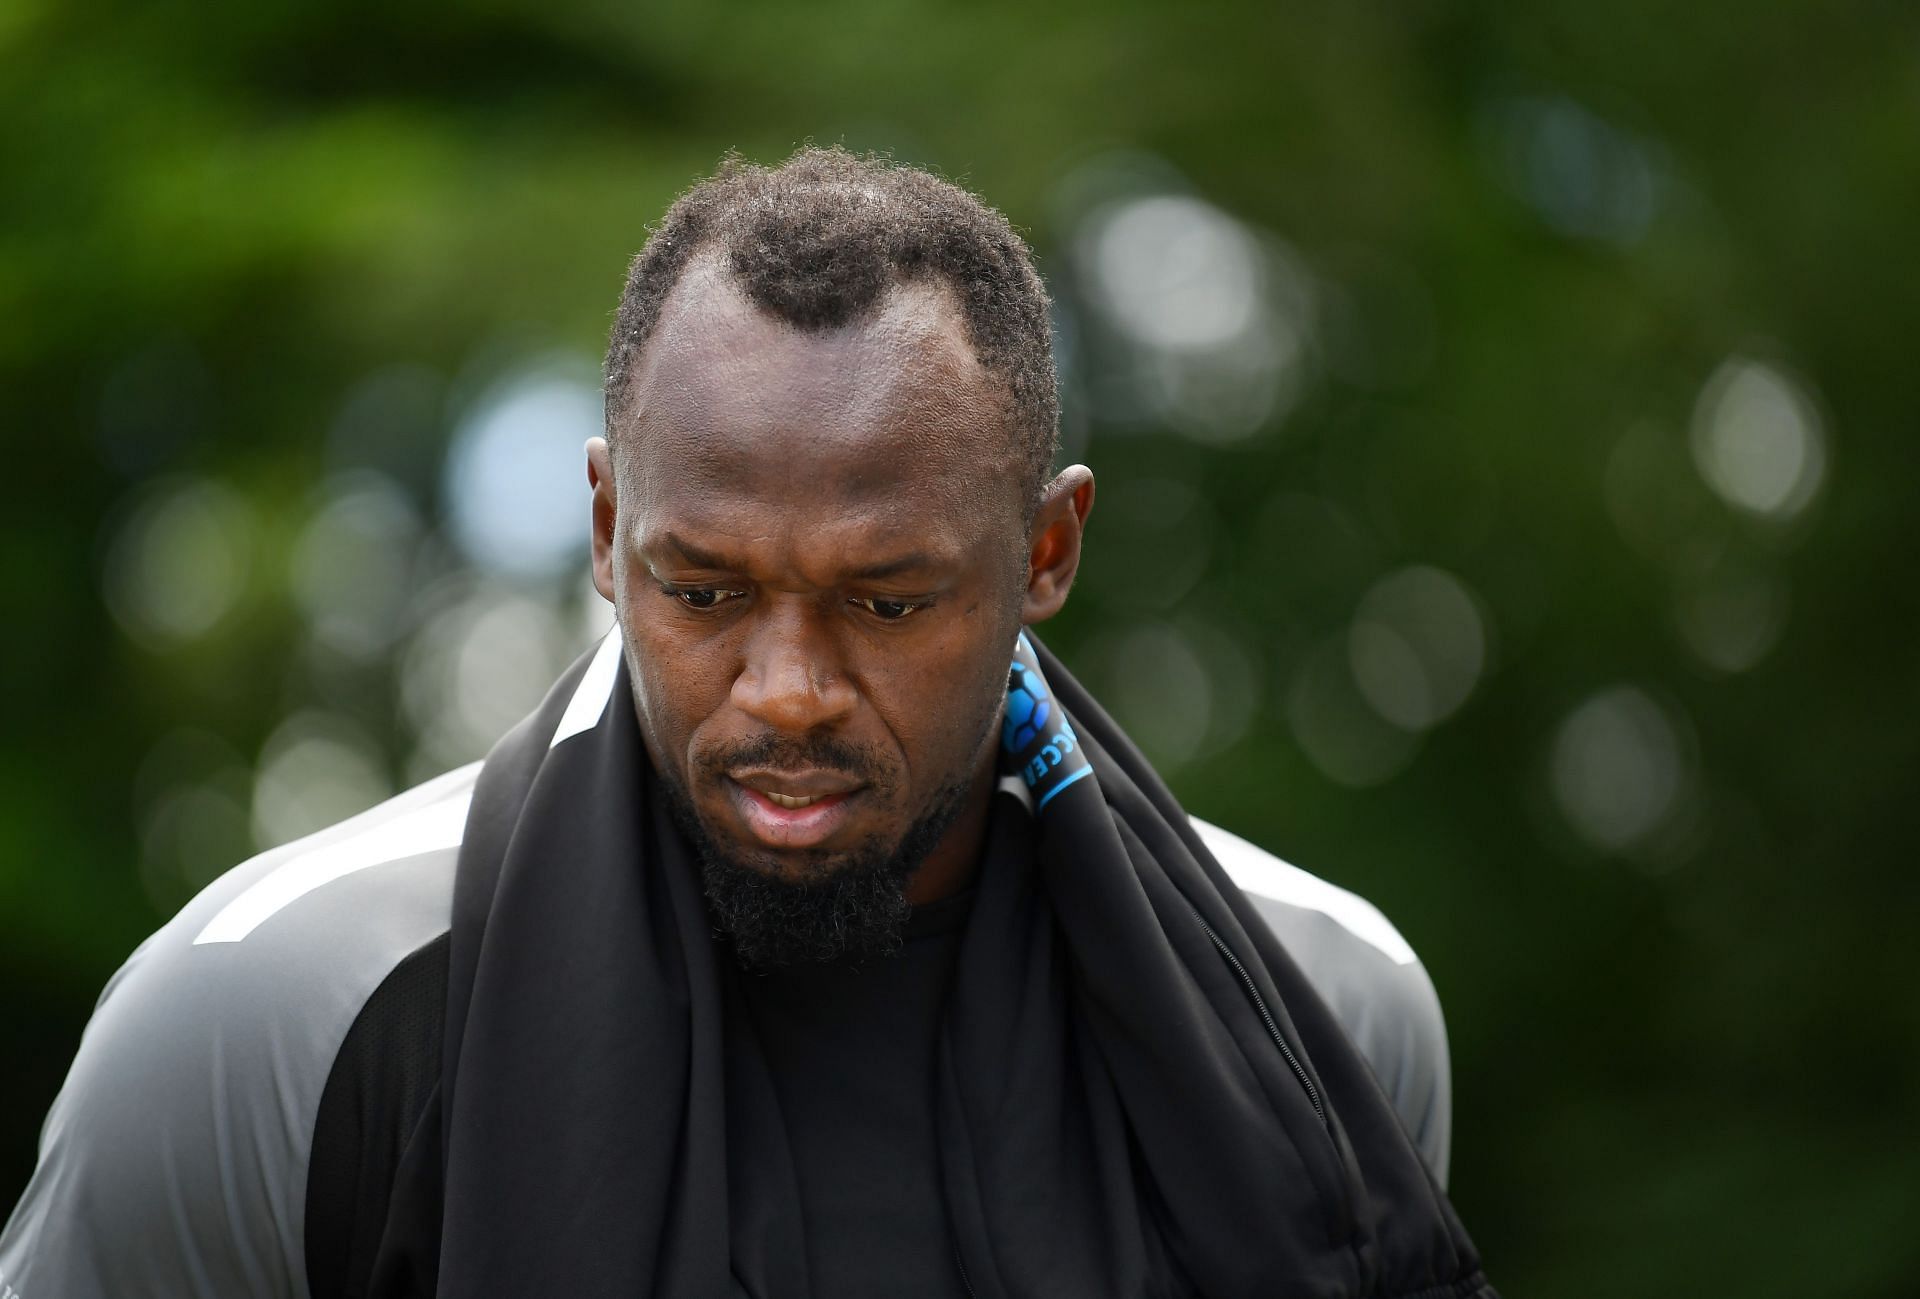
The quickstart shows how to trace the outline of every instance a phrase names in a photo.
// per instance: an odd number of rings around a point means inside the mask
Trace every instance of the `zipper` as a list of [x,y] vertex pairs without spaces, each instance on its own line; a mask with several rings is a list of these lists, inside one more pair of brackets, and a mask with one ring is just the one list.
[[1264,1022],[1269,1034],[1303,1088],[1317,1117],[1326,1127],[1327,1117],[1318,1090],[1293,1051],[1283,1038],[1267,1005],[1243,964],[1195,908],[1190,908],[1194,917],[1215,947],[1236,973]]
[[956,1242],[955,1251],[955,1259],[963,1285],[970,1299],[978,1299],[964,1264],[964,1260]]

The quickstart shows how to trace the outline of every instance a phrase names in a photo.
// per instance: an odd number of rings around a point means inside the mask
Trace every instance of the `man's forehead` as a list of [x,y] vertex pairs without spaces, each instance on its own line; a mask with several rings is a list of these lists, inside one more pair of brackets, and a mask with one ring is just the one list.
[[780,511],[752,517],[679,504],[649,513],[632,538],[639,554],[650,566],[686,567],[765,575],[802,573],[829,584],[853,576],[873,580],[889,578],[914,579],[963,567],[972,558],[968,538],[949,525],[956,520],[915,521],[881,516],[834,516],[807,518]]
[[629,381],[618,440],[646,449],[640,457],[671,473],[733,472],[739,464],[775,456],[811,460],[857,479],[896,480],[918,474],[963,472],[976,483],[1016,472],[1008,429],[1010,409],[1004,384],[980,364],[966,336],[963,318],[950,288],[934,278],[898,284],[866,318],[837,328],[805,331],[764,311],[746,297],[716,255],[693,258],[670,297]]

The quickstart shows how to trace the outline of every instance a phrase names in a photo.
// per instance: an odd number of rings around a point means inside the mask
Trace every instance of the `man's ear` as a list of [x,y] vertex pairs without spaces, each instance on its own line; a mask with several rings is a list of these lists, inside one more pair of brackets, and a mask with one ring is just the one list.
[[1094,480],[1090,468],[1076,464],[1065,469],[1045,487],[1029,533],[1029,577],[1021,615],[1024,624],[1038,623],[1054,616],[1066,601],[1079,565],[1083,532],[1094,501]]
[[616,495],[614,473],[608,444],[604,438],[594,436],[586,444],[588,481],[591,487],[591,553],[594,584],[601,595],[611,603],[616,603],[613,559],[616,515]]

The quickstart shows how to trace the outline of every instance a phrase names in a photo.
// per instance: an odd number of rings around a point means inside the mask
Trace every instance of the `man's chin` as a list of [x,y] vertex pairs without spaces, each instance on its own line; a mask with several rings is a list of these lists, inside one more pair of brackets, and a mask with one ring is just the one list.
[[790,887],[801,888],[822,886],[849,869],[858,869],[858,863],[845,853],[774,853],[761,849],[736,849],[717,855],[731,869],[753,873]]
[[849,848],[777,849],[717,827],[683,800],[671,799],[674,815],[699,858],[704,892],[717,929],[728,937],[742,966],[762,970],[812,964],[857,963],[899,951],[911,909],[905,897],[906,884],[926,850],[911,832],[900,842],[870,838]]
[[704,890],[716,927],[728,936],[742,965],[755,970],[807,964],[854,963],[899,951],[912,907],[905,898],[908,881],[944,835],[962,805],[968,784],[962,779],[942,791],[898,839],[872,834],[848,847],[776,851],[756,842],[747,847],[732,835],[717,831],[674,781],[664,782],[670,810],[700,859]]
[[717,927],[727,935],[742,966],[760,970],[811,964],[856,963],[898,952],[911,911],[904,891],[912,870],[891,853],[871,859],[815,864],[798,876],[763,868],[761,864],[701,851],[703,888]]
[[947,790],[899,840],[870,838],[848,850],[775,853],[759,845],[738,847],[728,837],[714,834],[684,803],[675,808],[700,860],[705,894],[717,928],[727,935],[743,967],[760,970],[811,964],[856,964],[899,952],[912,911],[906,895],[909,880],[944,834],[957,811],[964,785]]

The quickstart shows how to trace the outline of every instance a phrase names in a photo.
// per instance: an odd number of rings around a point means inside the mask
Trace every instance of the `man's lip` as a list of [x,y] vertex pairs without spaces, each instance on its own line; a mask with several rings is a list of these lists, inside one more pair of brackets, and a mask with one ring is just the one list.
[[763,794],[776,794],[791,798],[821,798],[850,793],[862,787],[863,782],[843,772],[819,769],[789,772],[758,768],[741,768],[726,773],[734,782]]
[[845,792],[812,796],[816,800],[798,808],[786,808],[752,785],[729,779],[731,797],[748,833],[765,847],[790,850],[812,848],[833,837],[844,826],[849,814],[849,806],[858,800],[861,786]]

